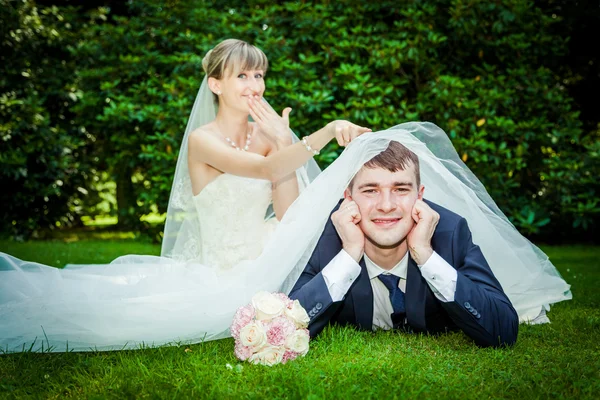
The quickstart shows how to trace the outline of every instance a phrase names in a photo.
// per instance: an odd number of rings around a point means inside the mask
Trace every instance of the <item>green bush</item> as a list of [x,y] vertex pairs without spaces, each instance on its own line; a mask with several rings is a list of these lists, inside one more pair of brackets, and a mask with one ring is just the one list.
[[[558,76],[544,65],[565,52],[567,40],[556,33],[560,18],[546,15],[531,2],[518,0],[500,2],[455,0],[415,2],[410,4],[386,2],[350,6],[350,2],[314,5],[294,3],[247,10],[244,16],[250,26],[263,24],[270,27],[263,32],[258,31],[253,41],[266,51],[273,65],[268,82],[268,91],[279,106],[293,106],[292,123],[304,134],[316,129],[325,121],[335,118],[347,118],[378,130],[409,120],[426,120],[436,123],[448,133],[462,158],[482,181],[501,208],[524,234],[551,241],[588,239],[598,225],[600,187],[594,177],[599,173],[598,152],[599,132],[584,132],[577,112]],[[319,162],[325,167],[340,150],[331,145],[332,151],[323,153]]]
[[92,186],[94,169],[87,154],[89,139],[84,129],[74,123],[71,107],[81,95],[74,76],[75,62],[69,51],[75,40],[76,22],[69,22],[74,16],[72,8],[37,7],[31,1],[14,1],[0,0],[0,17],[2,24],[0,35],[0,116],[0,180],[1,191],[0,232],[17,236],[29,236],[41,229],[75,224],[84,202],[96,198]]
[[[75,69],[81,94],[69,110],[76,115],[76,126],[81,127],[95,140],[88,153],[77,153],[83,166],[97,159],[97,165],[116,185],[120,221],[140,228],[139,216],[152,211],[165,212],[178,150],[192,104],[202,78],[201,59],[210,48],[225,38],[234,37],[252,42],[264,50],[270,61],[266,96],[276,109],[292,106],[291,127],[301,136],[316,130],[332,119],[344,118],[379,130],[410,120],[432,121],[448,132],[461,157],[486,186],[499,205],[523,233],[550,240],[587,238],[597,229],[600,206],[598,202],[598,132],[583,132],[577,110],[561,83],[561,76],[548,67],[566,51],[567,38],[560,36],[561,19],[547,15],[531,1],[437,0],[406,2],[389,1],[371,2],[340,1],[336,2],[200,1],[188,2],[147,0],[129,3],[130,14],[110,19],[109,9],[99,9],[93,16],[72,53],[77,62]],[[333,161],[341,150],[333,143],[317,159],[323,168]],[[60,127],[67,141],[78,136]]]
[[221,26],[213,21],[222,12],[175,1],[176,7],[162,6],[162,2],[136,2],[131,5],[131,17],[116,17],[113,24],[94,24],[85,34],[77,53],[81,59],[79,74],[84,93],[76,108],[79,120],[97,139],[95,150],[96,156],[102,159],[110,178],[117,183],[117,199],[120,223],[136,228],[140,227],[139,216],[155,211],[165,212],[178,152],[186,123],[202,78],[201,58],[216,40],[211,31],[218,32]]

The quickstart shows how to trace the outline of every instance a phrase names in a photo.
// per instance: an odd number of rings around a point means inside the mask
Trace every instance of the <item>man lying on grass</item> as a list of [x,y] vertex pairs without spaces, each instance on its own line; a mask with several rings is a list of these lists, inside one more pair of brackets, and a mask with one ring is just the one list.
[[419,158],[399,142],[391,141],[388,149],[366,163],[350,183],[344,194],[344,199],[334,210],[306,267],[290,293],[290,297],[298,299],[310,316],[310,336],[316,336],[329,323],[350,324],[362,329],[398,329],[408,332],[442,333],[460,329],[480,346],[498,346],[515,344],[519,321],[516,311],[490,268],[479,247],[472,242],[472,235],[464,218],[432,202],[423,199],[424,187],[420,182]]

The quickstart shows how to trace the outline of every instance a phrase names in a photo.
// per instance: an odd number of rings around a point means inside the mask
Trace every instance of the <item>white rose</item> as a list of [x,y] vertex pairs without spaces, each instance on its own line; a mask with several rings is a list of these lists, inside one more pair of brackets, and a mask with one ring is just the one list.
[[249,361],[255,364],[259,364],[268,366],[272,366],[281,362],[286,349],[282,346],[266,346],[258,352],[252,355],[249,359]]
[[310,338],[308,333],[304,330],[297,330],[291,335],[287,339],[285,345],[286,348],[303,356],[306,355],[309,349],[309,342]]
[[272,294],[264,291],[261,291],[254,295],[252,299],[252,304],[256,312],[256,316],[257,320],[269,320],[281,315],[285,306],[282,300],[278,298]]
[[256,322],[252,322],[243,327],[240,331],[240,337],[241,343],[245,346],[255,349],[259,348],[266,343],[267,340],[265,331],[262,324]]
[[301,305],[298,300],[294,300],[291,309],[287,308],[285,309],[285,313],[295,324],[297,328],[307,328],[310,321],[310,319],[304,308]]

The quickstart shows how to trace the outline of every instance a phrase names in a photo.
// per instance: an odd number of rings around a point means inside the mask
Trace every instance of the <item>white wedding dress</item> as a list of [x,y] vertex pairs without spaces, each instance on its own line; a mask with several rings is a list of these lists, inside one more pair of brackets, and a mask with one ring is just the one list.
[[199,194],[193,197],[194,205],[200,216],[204,210],[213,210],[203,217],[199,222],[201,232],[209,232],[209,235],[203,235],[203,244],[198,243],[199,237],[189,237],[185,249],[184,260],[195,260],[219,269],[230,269],[243,260],[253,260],[258,257],[275,228],[278,220],[273,217],[265,220],[268,208],[271,203],[271,181],[242,177],[229,174],[221,174],[207,185]]
[[[199,210],[213,210],[201,220],[201,229],[209,233],[201,244],[188,237],[187,249],[196,259],[183,262],[163,257],[131,255],[121,257],[106,265],[69,265],[63,270],[39,264],[25,262],[0,252],[0,348],[6,351],[18,351],[33,345],[33,350],[49,349],[54,351],[110,350],[178,342],[194,342],[226,336],[235,308],[255,292],[241,285],[239,279],[247,269],[252,269],[252,260],[256,259],[277,227],[277,219],[264,219],[271,200],[271,185],[269,181],[222,174],[207,185],[193,200]],[[223,312],[225,304],[233,301],[227,312]],[[238,296],[225,289],[228,285]],[[231,277],[238,273],[238,280]]]

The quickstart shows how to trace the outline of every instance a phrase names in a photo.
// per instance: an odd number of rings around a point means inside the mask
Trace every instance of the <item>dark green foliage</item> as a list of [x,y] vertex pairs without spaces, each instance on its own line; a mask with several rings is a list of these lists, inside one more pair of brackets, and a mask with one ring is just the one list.
[[0,0],[0,11],[2,26],[0,33],[0,121],[0,201],[2,205],[0,212],[1,230],[18,236],[23,235],[27,236],[40,229],[69,225],[78,222],[77,215],[84,199],[90,200],[93,191],[90,187],[94,171],[87,156],[88,135],[75,123],[71,106],[82,95],[76,84],[74,59],[69,52],[76,40],[75,30],[80,21],[73,21],[73,10],[69,8],[36,8],[32,2]]
[[86,32],[77,53],[80,57],[80,75],[84,91],[81,101],[76,108],[79,117],[89,131],[98,139],[95,150],[112,179],[117,182],[117,197],[120,221],[135,228],[139,227],[139,217],[156,209],[165,212],[178,150],[189,113],[202,78],[201,58],[215,40],[210,34],[211,30],[218,32],[220,26],[211,22],[221,13],[178,2],[172,8],[160,2],[135,3],[131,5],[133,17],[115,17],[113,23],[92,26]]
[[[274,94],[281,105],[295,106],[294,125],[309,131],[317,129],[324,119],[347,118],[379,130],[409,120],[427,120],[435,123],[448,132],[460,155],[486,186],[499,205],[523,233],[549,240],[572,238],[575,230],[582,234],[577,239],[588,238],[597,224],[600,205],[597,199],[600,187],[594,178],[598,173],[598,132],[584,132],[571,99],[554,72],[546,67],[547,62],[566,53],[566,38],[551,33],[560,21],[525,1],[456,1],[419,2],[401,5],[396,2],[347,6],[343,3],[313,7],[284,5],[274,11],[272,6],[257,21],[263,20],[270,28],[255,40],[267,52],[274,66],[270,76],[277,74],[278,80],[269,80],[269,93]],[[327,165],[336,155],[325,152],[320,164]],[[270,41],[281,36],[285,38],[285,50]],[[253,10],[248,18],[261,12]]]
[[[79,21],[92,15],[71,52],[77,63],[69,64],[77,78],[77,103],[69,103],[67,111],[75,115],[77,131],[60,124],[58,136],[86,148],[76,154],[85,172],[100,178],[93,168],[108,172],[106,179],[116,182],[120,223],[139,229],[139,216],[154,211],[165,212],[178,150],[192,104],[202,78],[201,61],[205,53],[222,39],[234,37],[252,42],[264,50],[270,61],[266,97],[277,110],[292,106],[291,126],[302,137],[333,119],[344,118],[379,130],[410,120],[430,120],[448,132],[462,158],[486,186],[496,202],[523,233],[549,240],[590,238],[597,228],[600,208],[596,176],[600,173],[598,133],[582,126],[578,110],[562,83],[564,72],[555,61],[566,56],[568,40],[561,32],[570,30],[548,5],[547,11],[526,0],[489,1],[479,0],[382,1],[372,2],[167,1],[144,0],[129,3],[129,10],[113,16],[108,9],[70,15]],[[342,151],[333,143],[318,158],[324,168]],[[46,91],[29,99],[40,102]],[[34,197],[34,191],[26,189],[22,196]],[[3,161],[13,175],[19,170]],[[55,215],[62,215],[73,208],[66,206]],[[67,198],[77,192],[63,190]],[[61,79],[74,75],[56,73]]]

